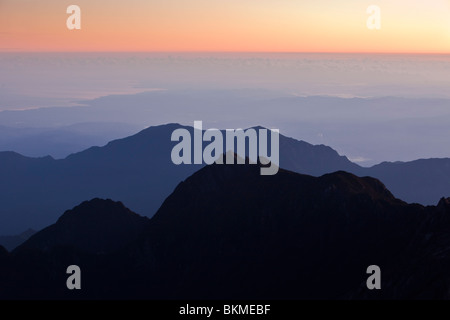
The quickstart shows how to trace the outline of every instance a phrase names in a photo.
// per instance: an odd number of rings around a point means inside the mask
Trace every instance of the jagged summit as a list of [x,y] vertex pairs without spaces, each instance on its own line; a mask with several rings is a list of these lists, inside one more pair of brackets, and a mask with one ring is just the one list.
[[[450,212],[447,200],[442,200],[438,207],[409,204],[394,198],[381,182],[372,178],[363,178],[341,171],[316,177],[281,170],[274,176],[261,176],[258,165],[213,165],[201,169],[179,184],[150,221],[129,211],[122,203],[110,200],[92,199],[66,212],[55,224],[39,232],[11,254],[2,258],[15,267],[14,272],[0,264],[0,271],[12,286],[3,296],[35,297],[72,296],[64,287],[67,265],[75,262],[83,267],[85,286],[79,295],[84,298],[200,299],[242,299],[393,298],[418,297],[445,297],[448,292],[450,256],[447,249],[450,245]],[[368,291],[365,286],[367,278],[366,269],[371,264],[381,265],[383,272],[383,290]]]

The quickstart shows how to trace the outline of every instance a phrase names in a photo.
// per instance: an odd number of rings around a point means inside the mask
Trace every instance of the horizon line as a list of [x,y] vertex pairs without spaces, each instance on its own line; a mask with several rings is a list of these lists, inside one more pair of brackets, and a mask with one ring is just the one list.
[[188,50],[159,50],[149,51],[145,50],[141,51],[140,50],[120,51],[89,50],[71,51],[42,51],[38,50],[34,51],[30,50],[20,50],[8,51],[0,50],[0,54],[8,53],[19,54],[32,53],[36,54],[53,53],[63,54],[64,53],[70,54],[71,53],[107,53],[124,54],[128,53],[151,54],[175,53],[182,54],[258,54],[347,54],[392,55],[450,55],[450,52],[386,52],[382,51],[378,52],[364,51],[237,51],[197,50],[190,51]]

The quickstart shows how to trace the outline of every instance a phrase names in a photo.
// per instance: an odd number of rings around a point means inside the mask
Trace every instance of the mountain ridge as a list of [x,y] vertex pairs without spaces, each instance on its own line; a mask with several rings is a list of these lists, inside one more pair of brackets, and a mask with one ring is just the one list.
[[[4,221],[9,220],[9,224],[0,226],[0,234],[19,232],[27,228],[39,229],[55,221],[59,213],[87,199],[97,198],[109,198],[122,201],[132,210],[151,217],[178,183],[205,165],[175,165],[171,162],[170,153],[176,142],[171,142],[171,133],[178,128],[183,128],[193,133],[192,127],[172,123],[160,126],[150,127],[132,136],[112,141],[102,147],[93,147],[81,152],[70,155],[64,159],[55,160],[50,157],[38,158],[28,158],[15,153],[0,153],[0,173],[3,179],[0,183],[0,198],[4,206],[0,209],[0,215]],[[355,164],[329,147],[322,145],[315,146],[308,143],[280,135],[280,167],[296,172],[318,176],[328,173],[343,170],[361,176],[370,176],[380,179],[395,196],[407,202],[415,202],[425,204],[436,204],[440,198],[450,195],[450,166],[450,159],[437,160],[439,166],[435,165],[436,160],[426,160],[409,163],[397,164],[384,163],[370,168],[361,167]],[[23,202],[17,199],[28,199]],[[254,128],[264,128],[259,125]],[[421,165],[418,170],[415,165]]]
[[[342,171],[315,177],[281,169],[277,175],[263,177],[259,173],[259,165],[220,165],[214,164],[201,169],[179,183],[148,223],[142,223],[142,231],[129,241],[104,254],[95,250],[87,251],[78,245],[67,247],[61,242],[49,247],[30,251],[19,248],[5,258],[15,271],[8,279],[12,289],[8,294],[20,298],[50,298],[89,299],[94,298],[159,299],[311,299],[448,298],[450,257],[447,249],[450,245],[450,199],[442,199],[437,206],[424,206],[406,203],[394,197],[379,180],[368,177],[361,178]],[[66,266],[77,262],[83,269],[83,290],[73,293],[64,289]],[[92,210],[87,210],[83,204],[76,208],[83,209],[72,217],[84,222],[76,224],[80,232],[87,227],[84,216],[102,214],[100,209],[107,203],[125,210],[123,204],[108,200],[94,199]],[[365,286],[367,265],[378,264],[382,271],[382,290],[369,291]],[[0,274],[7,275],[12,271],[5,270],[0,264]],[[48,236],[44,230],[33,237]]]

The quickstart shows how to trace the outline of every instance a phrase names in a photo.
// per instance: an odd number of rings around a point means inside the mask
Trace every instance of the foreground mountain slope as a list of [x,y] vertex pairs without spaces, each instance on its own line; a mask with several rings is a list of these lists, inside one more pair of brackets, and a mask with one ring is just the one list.
[[17,235],[5,236],[0,236],[0,243],[6,250],[10,251],[14,249],[27,240],[34,234],[36,233],[36,231],[32,229],[27,229],[27,230]]
[[[263,298],[412,297],[417,297],[423,294],[441,294],[439,287],[448,285],[447,279],[449,274],[442,266],[448,264],[449,255],[442,252],[450,248],[449,237],[444,235],[450,228],[449,211],[442,201],[439,208],[407,204],[395,198],[379,181],[372,178],[360,178],[342,171],[316,178],[281,170],[276,176],[260,176],[256,167],[211,166],[201,170],[179,185],[154,217],[145,236],[144,248],[150,248],[143,256],[160,257],[160,269],[156,271],[165,282],[174,283],[166,293],[168,297]],[[367,266],[375,264],[383,269],[383,291],[370,293],[365,287]],[[434,277],[439,277],[439,286],[432,283]],[[173,252],[167,258],[166,252]]]
[[[450,199],[442,199],[437,206],[411,205],[397,199],[375,178],[362,178],[343,172],[331,173],[317,178],[282,170],[275,176],[260,176],[259,165],[211,165],[200,170],[178,185],[136,239],[121,249],[105,254],[87,252],[77,245],[61,247],[62,242],[53,242],[52,246],[30,250],[17,249],[7,258],[4,269],[13,264],[13,269],[0,272],[11,275],[5,285],[10,289],[6,297],[31,298],[94,298],[205,299],[224,298],[233,299],[388,298],[448,298],[450,286]],[[83,289],[79,291],[65,290],[66,268],[72,264],[79,265],[83,273]],[[368,265],[379,265],[382,271],[382,290],[369,291],[366,286]],[[83,234],[88,227],[78,223],[78,234]],[[48,239],[49,234],[40,232],[36,236]],[[96,215],[97,209],[88,214]],[[102,205],[102,199],[95,206]]]

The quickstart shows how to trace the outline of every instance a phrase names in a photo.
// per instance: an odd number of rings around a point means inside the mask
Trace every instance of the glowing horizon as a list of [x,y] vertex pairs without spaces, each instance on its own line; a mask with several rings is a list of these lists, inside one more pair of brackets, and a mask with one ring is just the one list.
[[[102,0],[95,1],[81,0],[70,1],[52,0],[42,0],[38,2],[31,0],[0,0],[0,52],[261,52],[294,53],[368,53],[391,54],[450,54],[450,0],[432,0],[425,2],[418,0],[399,0],[395,2],[384,0],[350,0],[343,4],[332,0],[319,0],[313,3],[290,0],[234,0],[220,1],[192,0],[187,3],[181,0],[166,0],[162,2],[139,0],[130,0],[125,3]],[[75,3],[81,7],[82,29],[69,31],[66,26],[68,15],[65,8]],[[378,5],[381,9],[381,30],[369,30],[365,24],[369,16],[365,11],[369,5]]]

